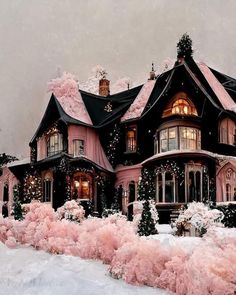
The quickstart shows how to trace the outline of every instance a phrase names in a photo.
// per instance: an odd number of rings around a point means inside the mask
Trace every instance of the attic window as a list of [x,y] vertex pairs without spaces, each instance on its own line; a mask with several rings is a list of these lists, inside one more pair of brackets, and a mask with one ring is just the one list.
[[161,117],[165,117],[173,115],[179,115],[186,116],[190,115],[197,116],[197,111],[194,105],[190,99],[188,97],[186,93],[182,92],[178,93],[177,93],[169,103],[163,113],[163,116]]
[[184,99],[178,99],[178,100],[174,102],[172,109],[172,114],[180,114],[187,115],[191,113],[191,109],[189,103]]

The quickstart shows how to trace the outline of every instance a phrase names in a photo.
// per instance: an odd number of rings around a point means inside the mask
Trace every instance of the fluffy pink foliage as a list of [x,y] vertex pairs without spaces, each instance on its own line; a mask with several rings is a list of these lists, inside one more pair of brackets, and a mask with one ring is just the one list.
[[78,81],[74,75],[70,73],[64,72],[62,76],[51,80],[48,84],[48,91],[54,93],[65,112],[70,116],[76,119],[84,122],[88,124],[92,124],[92,122],[87,111],[82,99],[80,92],[79,93]]
[[135,234],[134,225],[119,216],[110,216],[104,219],[92,218],[83,221],[79,224],[64,220],[58,220],[57,215],[49,205],[34,203],[27,206],[28,210],[23,221],[17,221],[6,218],[0,218],[0,241],[4,243],[11,248],[15,247],[18,243],[29,244],[36,248],[56,254],[78,255],[83,258],[94,259],[99,259],[106,263],[110,264],[109,271],[113,277],[125,279],[129,283],[164,288],[181,295],[187,294],[192,295],[232,295],[236,289],[236,237],[232,230],[227,231],[226,235],[222,235],[222,230],[209,231],[201,243],[190,251],[179,248],[176,244],[163,245],[157,240],[141,238]]
[[63,72],[62,76],[51,80],[48,84],[48,91],[52,92],[56,95],[55,96],[60,98],[63,97],[68,97],[66,98],[72,97],[72,98],[77,96],[78,90],[78,81],[76,77],[72,74],[67,72]]
[[218,295],[223,294],[228,295],[233,294],[236,289],[236,279],[235,275],[236,267],[236,248],[232,245],[228,245],[225,249],[221,249],[212,245],[206,244],[197,248],[189,255],[182,250],[173,248],[167,248],[160,245],[158,241],[146,240],[139,239],[134,242],[124,244],[116,253],[110,265],[110,271],[113,277],[125,279],[127,283],[146,285],[167,289],[181,295],[188,294],[196,295],[201,294],[211,294]]
[[72,201],[67,201],[63,206],[58,208],[57,211],[58,217],[60,220],[65,219],[72,221],[79,222],[80,222],[84,219],[85,213],[85,211],[82,206],[78,204],[75,200],[70,200]]

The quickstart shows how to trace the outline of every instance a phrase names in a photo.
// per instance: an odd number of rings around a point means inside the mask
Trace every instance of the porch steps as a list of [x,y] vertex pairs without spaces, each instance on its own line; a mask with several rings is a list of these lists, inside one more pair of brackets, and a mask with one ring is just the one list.
[[180,210],[177,210],[175,209],[171,211],[170,216],[170,222],[171,224],[175,223],[175,222],[177,219],[180,213]]

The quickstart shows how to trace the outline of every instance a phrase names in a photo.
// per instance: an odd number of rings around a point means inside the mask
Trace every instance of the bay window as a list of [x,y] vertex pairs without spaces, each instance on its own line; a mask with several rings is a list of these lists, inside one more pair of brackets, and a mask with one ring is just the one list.
[[159,143],[160,145],[159,150],[157,145],[158,143],[158,136],[155,137],[155,143],[156,147],[155,151],[165,152],[175,150],[196,150],[201,149],[201,131],[196,128],[190,127],[176,126],[178,127],[173,127],[164,129],[159,132]]

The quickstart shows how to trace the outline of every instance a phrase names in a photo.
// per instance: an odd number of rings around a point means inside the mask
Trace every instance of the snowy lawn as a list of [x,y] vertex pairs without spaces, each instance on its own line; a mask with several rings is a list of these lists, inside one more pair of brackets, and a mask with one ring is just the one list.
[[141,295],[165,295],[172,294],[164,290],[148,287],[137,287],[126,283],[122,280],[116,280],[111,277],[107,270],[108,266],[99,261],[81,259],[77,257],[62,255],[54,255],[41,251],[37,251],[30,247],[26,247],[20,246],[16,249],[10,249],[0,242],[0,295],[20,295],[18,294],[27,295],[102,295],[130,295],[134,294]]

